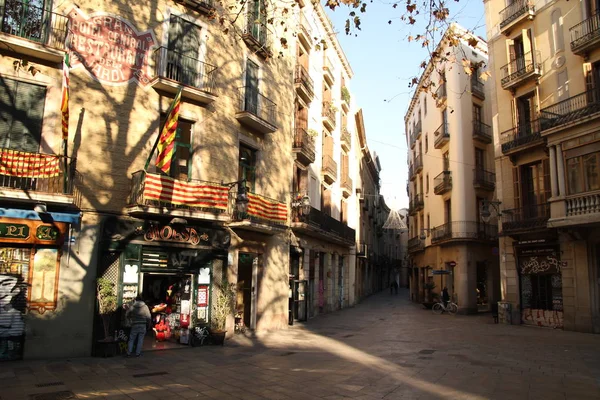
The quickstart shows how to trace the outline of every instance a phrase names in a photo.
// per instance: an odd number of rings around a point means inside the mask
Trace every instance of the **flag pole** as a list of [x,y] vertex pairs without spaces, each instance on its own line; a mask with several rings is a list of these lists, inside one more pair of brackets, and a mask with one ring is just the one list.
[[69,72],[70,64],[68,51],[63,60],[63,94],[61,103],[62,125],[63,151],[63,192],[68,194],[68,136],[69,114],[68,102],[69,98]]
[[164,128],[168,121],[168,117],[173,109],[175,105],[175,100],[180,95],[183,88],[184,87],[180,86],[168,109],[166,113],[167,117],[161,124],[159,132],[155,142],[151,150],[147,160],[145,164],[144,171],[147,171],[153,155],[157,147]]

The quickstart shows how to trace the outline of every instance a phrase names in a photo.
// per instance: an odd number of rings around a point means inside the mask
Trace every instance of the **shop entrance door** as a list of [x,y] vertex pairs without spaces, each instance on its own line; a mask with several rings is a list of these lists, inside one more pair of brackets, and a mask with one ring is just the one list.
[[488,273],[487,264],[484,262],[476,262],[476,276],[477,301],[478,311],[482,312],[486,312],[490,310],[488,296]]
[[308,282],[305,280],[294,280],[292,284],[293,310],[293,319],[296,321],[307,321],[307,308],[306,293]]
[[325,304],[325,291],[324,274],[325,264],[324,266],[325,257],[325,253],[321,252],[319,254],[319,280],[318,297],[319,313],[323,313]]
[[308,316],[309,318],[314,316],[314,308],[315,286],[315,254],[313,250],[309,250],[309,269],[308,292]]
[[242,315],[244,326],[255,329],[256,323],[256,292],[258,261],[258,255],[254,253],[239,253],[238,258],[237,304],[236,311]]

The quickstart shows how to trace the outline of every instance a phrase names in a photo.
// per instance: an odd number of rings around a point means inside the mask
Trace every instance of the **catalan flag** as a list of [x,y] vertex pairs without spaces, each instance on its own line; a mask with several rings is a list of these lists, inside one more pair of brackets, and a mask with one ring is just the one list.
[[61,111],[62,115],[62,136],[63,140],[68,140],[69,109],[68,105],[69,95],[69,56],[66,52],[63,64],[63,70],[62,93]]
[[181,99],[181,94],[182,88],[180,87],[167,113],[167,115],[159,137],[157,146],[158,152],[156,162],[156,167],[164,172],[164,173],[169,174],[171,166],[171,162],[175,151],[175,140],[178,123],[179,112]]

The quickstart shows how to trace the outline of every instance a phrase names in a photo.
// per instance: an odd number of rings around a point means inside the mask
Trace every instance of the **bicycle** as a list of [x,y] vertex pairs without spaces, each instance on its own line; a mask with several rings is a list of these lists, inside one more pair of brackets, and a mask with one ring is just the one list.
[[447,306],[444,306],[444,302],[442,301],[433,305],[432,310],[433,313],[438,315],[444,313],[442,312],[447,312],[452,315],[457,313],[458,309],[458,308],[457,304],[453,303],[454,302],[449,301]]
[[209,344],[211,340],[211,333],[207,326],[201,327],[195,327],[191,333],[190,344],[192,347],[201,346],[205,344]]

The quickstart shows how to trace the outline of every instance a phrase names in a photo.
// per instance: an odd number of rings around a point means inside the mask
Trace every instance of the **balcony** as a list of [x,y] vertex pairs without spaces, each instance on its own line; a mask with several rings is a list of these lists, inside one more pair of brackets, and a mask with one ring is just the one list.
[[539,120],[535,120],[528,123],[522,124],[509,130],[505,131],[500,134],[501,139],[501,147],[503,154],[508,155],[516,153],[539,145],[545,142],[541,135]]
[[297,33],[297,37],[306,49],[310,50],[313,46],[313,37],[310,25],[307,20],[303,12],[300,12],[299,25],[299,29]]
[[452,180],[451,171],[444,171],[434,178],[434,193],[437,195],[441,195],[448,192],[452,190]]
[[436,103],[438,107],[439,107],[446,103],[447,97],[446,82],[443,82],[439,88],[436,91],[435,95]]
[[409,167],[409,178],[412,182],[416,177],[416,174],[413,166],[412,163]]
[[424,250],[424,241],[422,240],[418,237],[415,237],[408,240],[408,251],[409,253],[413,253]]
[[518,208],[502,211],[502,233],[507,235],[517,233],[521,233],[530,231],[545,230],[550,216],[550,207],[548,203],[544,204],[539,204],[527,205],[521,208]]
[[440,149],[445,146],[444,145],[448,143],[450,139],[450,135],[448,127],[448,123],[442,123],[436,130],[434,133],[434,139],[435,137],[434,146],[436,149]]
[[159,47],[153,52],[153,57],[155,68],[154,77],[151,81],[151,84],[155,90],[164,91],[174,96],[182,86],[182,97],[205,105],[211,103],[218,97],[214,92],[214,80],[217,68],[209,64],[200,61],[194,58],[181,54],[174,50],[170,50],[165,47]]
[[423,170],[423,156],[421,155],[417,155],[414,160],[414,163],[415,173],[418,173],[417,174]]
[[331,101],[327,101],[322,103],[322,112],[323,124],[330,132],[334,130],[336,126],[336,114],[337,110]]
[[77,178],[76,167],[76,160],[58,155],[17,151],[12,149],[2,148],[0,152],[0,199],[15,202],[43,202],[51,204],[79,206],[79,194],[75,190],[75,182]]
[[312,237],[334,243],[351,246],[356,244],[355,230],[349,227],[344,223],[312,207],[308,215],[303,215],[302,207],[293,203],[291,208],[292,218],[291,226],[292,230],[300,232]]
[[431,229],[431,242],[438,244],[443,242],[458,241],[497,241],[498,237],[498,227],[494,224],[489,224],[472,221],[453,221]]
[[567,196],[566,199],[558,201],[558,208],[553,203],[551,206],[551,218],[548,222],[548,227],[555,227],[578,226],[586,224],[592,224],[600,222],[600,191],[581,193]]
[[600,14],[595,14],[589,18],[570,28],[570,46],[573,53],[585,57],[592,50],[597,47],[600,42]]
[[343,176],[341,184],[342,194],[345,198],[347,198],[351,196],[353,191],[353,182],[351,178],[350,178],[348,174],[344,175],[346,176]]
[[229,187],[218,183],[196,180],[184,181],[163,175],[155,174],[140,170],[133,174],[127,210],[130,215],[142,215],[151,214],[155,215],[178,216],[189,218],[206,219],[225,222],[231,220],[228,213]]
[[178,2],[183,4],[187,7],[201,14],[207,15],[211,15],[215,9],[214,0],[175,0]]
[[248,209],[246,213],[241,213],[237,211],[236,205],[237,189],[229,190],[228,207],[228,214],[231,215],[231,221],[228,225],[229,227],[269,234],[281,233],[287,229],[288,217],[288,209],[285,202],[254,193],[248,192]]
[[412,148],[413,150],[416,143],[416,135],[414,134],[410,134],[409,138],[410,146],[411,150]]
[[308,72],[304,66],[297,64],[295,70],[295,86],[297,94],[308,104],[313,100],[314,96],[314,83]]
[[480,121],[475,120],[473,123],[473,139],[483,144],[487,144],[491,143],[493,139],[492,134],[492,127]]
[[351,136],[347,128],[348,127],[343,126],[342,128],[341,137],[341,147],[346,151],[350,151],[351,147]]
[[9,49],[20,54],[53,62],[61,62],[64,58],[69,21],[67,16],[50,11],[29,2],[13,1],[2,1],[0,5],[0,47]]
[[276,107],[275,103],[263,95],[254,87],[247,86],[239,88],[239,110],[235,116],[238,121],[250,129],[263,133],[263,134],[275,132],[278,129],[275,123]]
[[533,20],[535,13],[535,9],[534,2],[530,0],[515,0],[500,12],[500,32],[503,34],[508,34],[511,28],[525,19]]
[[570,126],[582,122],[588,121],[594,118],[597,118],[600,111],[600,89],[591,89],[591,90],[581,93],[542,109],[540,113],[541,132],[554,128]]
[[542,73],[542,65],[540,51],[535,51],[533,52],[529,52],[511,61],[501,68],[501,87],[506,90],[511,90],[532,79],[536,79],[540,77]]
[[335,79],[334,73],[333,66],[329,58],[325,57],[323,63],[323,67],[324,79],[328,84],[329,86],[333,86]]
[[337,180],[337,164],[330,155],[324,155],[322,159],[322,170],[323,178],[329,185]]
[[351,96],[349,91],[347,87],[346,86],[342,86],[340,93],[341,103],[343,109],[347,114],[349,111],[349,107],[351,99]]
[[302,165],[307,166],[315,161],[315,147],[314,138],[308,134],[308,132],[303,128],[296,128],[295,131],[293,147],[293,153],[295,153],[297,159]]
[[412,201],[412,205],[415,211],[417,212],[424,209],[424,199],[423,194],[418,194],[416,195],[415,195]]
[[475,77],[472,76],[470,80],[471,90],[472,95],[482,100],[485,100],[485,98],[484,83]]
[[422,132],[422,122],[420,119],[414,126],[414,130],[413,130],[415,137],[415,141],[419,139],[420,139]]
[[365,243],[362,242],[358,244],[356,248],[356,253],[357,257],[363,258],[367,258],[368,256],[368,245]]
[[473,184],[475,189],[480,189],[488,191],[494,191],[495,188],[496,176],[494,172],[489,171],[479,168],[473,170],[474,177]]
[[252,7],[248,7],[249,11],[247,12],[246,19],[242,35],[242,39],[250,49],[260,56],[266,59],[272,57],[272,42],[271,33],[268,28],[266,21],[262,21],[263,16],[256,16],[252,10]]

